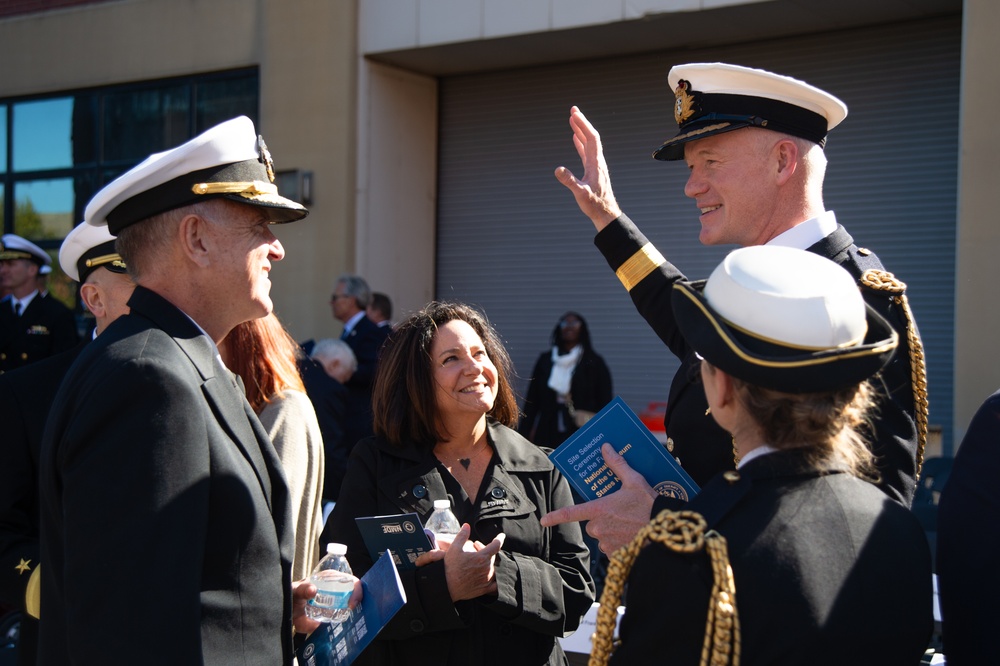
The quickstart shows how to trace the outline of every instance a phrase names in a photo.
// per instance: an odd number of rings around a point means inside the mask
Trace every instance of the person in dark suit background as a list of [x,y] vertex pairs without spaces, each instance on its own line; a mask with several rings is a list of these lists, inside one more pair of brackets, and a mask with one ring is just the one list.
[[353,447],[360,439],[373,435],[373,417],[371,405],[372,390],[380,347],[391,332],[389,327],[380,327],[366,316],[366,309],[371,301],[371,291],[367,283],[361,276],[344,274],[338,278],[330,302],[333,316],[345,325],[340,339],[346,342],[354,353],[357,363],[357,368],[346,385],[349,392],[349,406],[346,433],[348,446]]
[[[812,251],[843,266],[854,276],[866,301],[894,326],[901,344],[892,362],[875,378],[877,409],[865,431],[878,465],[877,485],[890,497],[909,508],[922,462],[927,425],[927,386],[923,350],[902,283],[885,270],[874,253],[858,246],[822,200],[827,159],[823,149],[827,134],[846,117],[847,108],[839,99],[806,83],[766,71],[721,63],[697,63],[674,66],[667,77],[675,92],[675,116],[680,132],[653,153],[658,160],[684,160],[690,171],[684,190],[699,208],[702,244],[777,245]],[[628,291],[638,311],[680,362],[669,389],[665,422],[668,448],[700,486],[719,472],[736,468],[730,436],[706,414],[707,406],[697,371],[698,360],[691,344],[679,332],[668,303],[673,284],[686,277],[655,248],[621,210],[614,196],[599,134],[578,108],[571,108],[570,123],[585,172],[580,180],[564,167],[556,168],[556,178],[573,193],[575,200],[597,229],[595,243]],[[589,520],[587,530],[608,553],[625,544],[650,517],[641,491],[634,496],[617,492],[543,520]]]
[[13,234],[5,234],[0,241],[0,283],[8,294],[0,303],[0,374],[21,367],[71,348],[79,341],[75,319],[69,308],[53,298],[40,292],[38,288],[38,274],[42,267],[50,265],[51,259],[45,251],[33,243]]
[[[36,664],[37,658],[38,622],[40,611],[39,510],[38,465],[43,431],[53,399],[67,371],[90,338],[73,348],[25,367],[0,376],[0,423],[5,424],[0,453],[3,463],[0,467],[0,601],[18,608],[22,614],[17,650],[19,665]],[[128,311],[127,302],[135,286],[114,247],[114,239],[105,228],[82,223],[67,235],[60,249],[59,261],[67,276],[81,284],[79,292],[84,306],[95,317],[95,338],[113,321]]]
[[[688,504],[666,496],[656,500],[656,517],[626,547],[615,553],[605,589],[592,658],[603,664],[610,650],[614,617],[627,576],[626,609],[610,663],[730,664],[831,665],[852,662],[883,665],[919,663],[927,646],[933,625],[930,552],[919,520],[867,480],[878,468],[858,428],[874,404],[869,378],[884,368],[898,347],[898,337],[888,322],[864,302],[851,274],[831,261],[797,248],[748,246],[730,253],[705,282],[679,281],[673,288],[672,307],[682,333],[702,358],[700,372],[711,415],[730,435],[740,459],[739,469],[718,473]],[[605,445],[608,464],[620,468],[613,446]]]
[[104,663],[149,657],[165,663],[292,664],[293,627],[304,631],[317,625],[304,617],[304,606],[316,587],[292,583],[290,576],[293,549],[288,492],[277,455],[233,375],[220,361],[217,344],[235,325],[271,312],[269,270],[285,254],[270,225],[305,218],[307,209],[276,192],[271,154],[247,117],[222,123],[179,147],[151,157],[100,190],[86,207],[86,222],[109,228],[137,286],[129,301],[130,315],[118,319],[80,354],[55,397],[40,458],[42,606],[39,658],[41,664]]
[[380,327],[391,327],[393,311],[391,300],[388,295],[381,292],[373,292],[371,300],[366,310],[366,316]]
[[1000,399],[999,390],[985,401],[974,416],[956,454],[951,472],[939,499],[937,525],[937,569],[941,609],[944,651],[949,666],[992,664],[998,655],[994,632],[1000,623],[1000,611],[995,601],[1000,593],[1000,574],[997,570],[996,555],[1000,547]]
[[327,338],[318,341],[312,346],[310,357],[300,361],[299,365],[307,393],[312,401],[320,422],[326,459],[323,492],[324,501],[337,502],[347,465],[348,456],[356,441],[349,442],[346,433],[349,403],[348,391],[345,385],[356,369],[357,361],[347,343],[341,340]]

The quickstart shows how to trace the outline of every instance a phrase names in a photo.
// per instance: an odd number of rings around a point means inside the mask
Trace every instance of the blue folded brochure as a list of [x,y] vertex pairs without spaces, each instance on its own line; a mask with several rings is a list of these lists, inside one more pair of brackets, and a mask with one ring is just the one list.
[[618,489],[621,481],[606,465],[601,450],[603,443],[611,443],[632,469],[640,473],[655,490],[662,495],[688,501],[698,493],[699,487],[619,396],[614,399],[550,454],[550,458],[578,493],[587,500],[597,499]]
[[361,602],[351,613],[350,617],[342,623],[326,623],[311,633],[297,653],[300,666],[349,666],[374,639],[379,632],[406,603],[405,593],[392,557],[386,551],[362,578],[363,597]]

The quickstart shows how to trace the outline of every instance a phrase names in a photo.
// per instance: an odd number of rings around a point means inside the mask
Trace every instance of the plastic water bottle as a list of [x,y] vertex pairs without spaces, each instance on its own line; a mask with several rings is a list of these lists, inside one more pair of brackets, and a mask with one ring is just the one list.
[[346,545],[337,543],[328,543],[327,548],[327,555],[320,560],[310,577],[310,582],[317,587],[317,595],[308,601],[305,610],[308,617],[319,622],[340,623],[350,617],[349,602],[354,586],[354,578],[349,564],[345,556],[347,551]]
[[455,515],[451,510],[451,504],[449,499],[434,500],[434,511],[428,519],[425,528],[434,534],[438,549],[446,550],[450,546],[461,527]]

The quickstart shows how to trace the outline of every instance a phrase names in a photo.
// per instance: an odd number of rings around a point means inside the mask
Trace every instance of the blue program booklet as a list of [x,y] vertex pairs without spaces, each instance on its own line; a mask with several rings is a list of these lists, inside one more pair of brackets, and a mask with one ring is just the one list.
[[299,666],[349,666],[374,639],[379,632],[406,603],[406,596],[392,557],[385,552],[362,578],[363,598],[346,621],[336,624],[326,623],[311,633],[297,653]]
[[611,443],[632,469],[638,471],[655,490],[662,495],[688,501],[698,493],[699,489],[692,479],[619,396],[615,398],[548,456],[578,493],[587,500],[597,499],[618,489],[621,481],[605,464],[600,448],[605,443]]
[[416,568],[415,561],[420,554],[432,550],[432,545],[416,513],[401,514],[367,517],[359,517],[355,520],[372,560],[376,560],[386,550],[391,551],[397,568],[402,571]]

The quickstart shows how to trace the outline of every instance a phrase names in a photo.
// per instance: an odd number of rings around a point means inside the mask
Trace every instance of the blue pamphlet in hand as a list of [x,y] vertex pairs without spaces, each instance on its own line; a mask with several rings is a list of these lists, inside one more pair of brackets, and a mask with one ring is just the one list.
[[606,465],[600,449],[604,443],[611,443],[632,469],[640,473],[659,494],[688,501],[698,493],[699,488],[690,477],[619,396],[615,398],[548,456],[578,493],[587,500],[593,500],[617,490],[621,482]]
[[420,554],[432,550],[433,546],[424,530],[419,517],[414,511],[410,513],[368,517],[359,517],[355,520],[372,560],[377,559],[381,553],[387,550],[391,551],[397,568],[401,570],[416,569],[415,561]]
[[388,553],[384,553],[361,579],[363,592],[361,602],[351,613],[350,617],[342,623],[326,623],[311,633],[297,653],[299,664],[305,666],[349,666],[374,639],[381,630],[406,603],[406,596],[392,557]]

